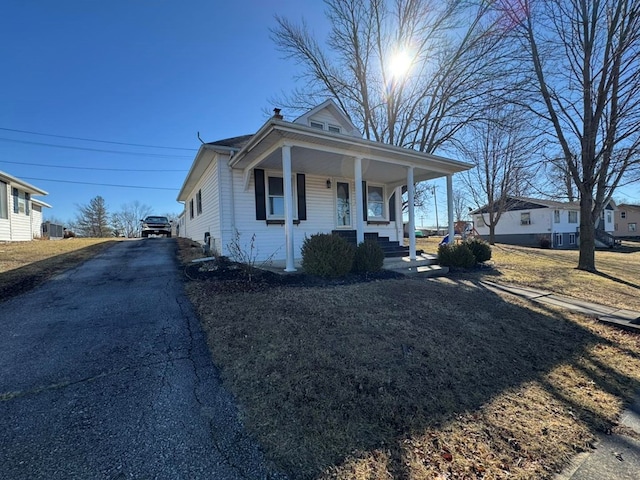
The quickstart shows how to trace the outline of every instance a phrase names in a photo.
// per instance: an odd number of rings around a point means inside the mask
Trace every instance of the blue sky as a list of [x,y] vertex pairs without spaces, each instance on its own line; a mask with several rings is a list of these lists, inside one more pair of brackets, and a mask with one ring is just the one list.
[[[0,20],[0,57],[3,63],[0,84],[0,170],[23,179],[49,192],[44,200],[54,207],[44,215],[66,221],[74,218],[79,204],[85,204],[96,195],[102,195],[111,211],[118,211],[123,204],[136,200],[151,206],[156,213],[180,212],[182,207],[175,199],[198,146],[197,131],[206,142],[253,132],[263,124],[273,106],[268,100],[295,87],[295,65],[283,59],[268,36],[276,13],[298,21],[303,17],[322,36],[327,29],[322,2],[315,0],[224,1],[186,0],[2,0]],[[82,138],[183,149],[179,150],[82,141],[57,136]],[[167,188],[160,190],[65,183],[61,181]],[[179,170],[168,172],[138,172],[130,170]],[[110,168],[124,171],[87,170],[83,168]],[[50,136],[22,133],[15,130],[45,134]]]

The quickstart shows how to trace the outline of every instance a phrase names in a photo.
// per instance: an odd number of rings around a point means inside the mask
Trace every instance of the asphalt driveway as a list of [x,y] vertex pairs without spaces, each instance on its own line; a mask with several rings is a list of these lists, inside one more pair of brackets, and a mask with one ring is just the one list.
[[17,479],[236,479],[283,478],[268,473],[258,448],[242,430],[231,396],[222,389],[200,326],[183,291],[174,252],[175,244],[170,238],[120,242],[90,261],[55,278],[40,287],[0,304],[0,478]]

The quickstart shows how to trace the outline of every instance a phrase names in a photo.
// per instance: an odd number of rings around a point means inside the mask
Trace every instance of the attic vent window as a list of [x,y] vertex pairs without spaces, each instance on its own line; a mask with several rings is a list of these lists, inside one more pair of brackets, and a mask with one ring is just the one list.
[[324,130],[324,124],[320,122],[312,121],[310,121],[310,126],[314,128],[318,128],[319,129]]
[[338,126],[332,125],[328,125],[328,131],[335,133],[340,133],[341,131],[340,127]]

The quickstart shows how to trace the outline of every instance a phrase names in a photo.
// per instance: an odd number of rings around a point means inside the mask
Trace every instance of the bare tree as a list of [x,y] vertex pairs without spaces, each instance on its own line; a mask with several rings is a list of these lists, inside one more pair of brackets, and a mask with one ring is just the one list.
[[150,206],[143,204],[136,200],[132,202],[122,205],[120,211],[115,213],[113,216],[113,222],[115,227],[127,238],[138,237],[140,234],[140,220],[150,214],[152,210]]
[[465,145],[462,150],[465,158],[474,164],[476,168],[464,173],[462,177],[470,196],[478,207],[487,207],[483,212],[484,222],[489,229],[489,244],[495,244],[495,229],[503,213],[507,210],[509,199],[514,196],[522,196],[527,192],[534,177],[532,163],[542,145],[530,136],[528,124],[523,121],[522,111],[509,106],[497,106],[487,112],[487,119],[476,123],[468,128]]
[[76,227],[80,235],[88,237],[95,237],[97,238],[108,237],[112,235],[112,228],[110,224],[110,220],[106,204],[103,197],[97,195],[86,205],[78,205],[78,213],[76,217]]
[[280,100],[283,106],[297,110],[307,109],[323,98],[333,98],[368,139],[431,153],[455,140],[457,132],[481,113],[478,103],[481,91],[486,94],[490,79],[500,70],[503,58],[490,53],[499,40],[485,20],[487,8],[484,1],[473,7],[471,2],[443,2],[435,0],[387,1],[383,0],[325,0],[327,16],[332,26],[325,48],[314,38],[304,22],[299,25],[277,16],[277,27],[272,30],[272,38],[285,55],[299,65],[305,87]]
[[452,195],[453,204],[454,220],[456,223],[465,221],[468,214],[468,206],[470,202],[466,189],[458,188],[454,188]]
[[514,65],[520,60],[521,72],[529,72],[531,80],[528,96],[521,92],[522,102],[547,123],[542,133],[553,138],[561,150],[563,161],[579,193],[580,205],[579,269],[595,272],[595,234],[600,214],[617,187],[636,175],[640,156],[640,5],[637,0],[499,0],[494,3],[507,24],[519,52],[511,56]]

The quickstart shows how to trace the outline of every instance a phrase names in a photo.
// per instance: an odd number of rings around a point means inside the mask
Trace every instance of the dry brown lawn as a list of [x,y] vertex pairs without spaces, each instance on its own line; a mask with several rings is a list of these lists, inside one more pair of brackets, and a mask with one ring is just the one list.
[[117,240],[111,239],[102,239],[75,238],[55,241],[43,240],[36,240],[28,242],[0,242],[0,301],[6,300],[38,285],[47,279],[63,271],[75,266],[98,253],[112,244]]
[[[490,263],[494,270],[491,274],[491,281],[527,286],[610,306],[640,311],[640,242],[623,242],[623,247],[615,250],[596,250],[596,266],[600,273],[595,274],[577,270],[578,258],[578,250],[552,250],[497,244],[492,247],[492,259]],[[417,239],[417,247],[436,254],[439,237],[424,239]]]
[[478,281],[487,276],[494,281],[529,285],[606,303],[623,303],[627,309],[636,306],[638,252],[618,253],[598,252],[599,267],[607,274],[583,277],[570,262],[576,252],[537,251],[499,246],[494,249],[494,268],[435,280],[409,278],[336,286],[264,288],[253,292],[230,292],[216,285],[216,279],[189,281],[186,288],[200,315],[214,359],[227,386],[239,401],[242,419],[276,467],[287,472],[294,479],[438,479],[551,478],[576,453],[591,448],[595,433],[613,430],[622,407],[640,388],[640,336],[601,325],[594,319],[538,305],[506,295],[498,295],[482,287]]

